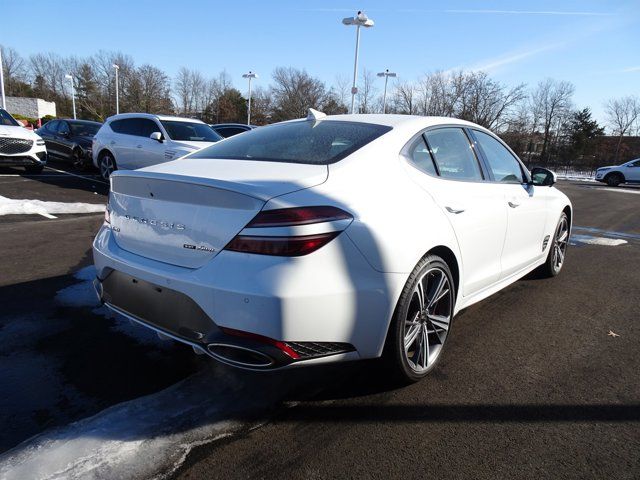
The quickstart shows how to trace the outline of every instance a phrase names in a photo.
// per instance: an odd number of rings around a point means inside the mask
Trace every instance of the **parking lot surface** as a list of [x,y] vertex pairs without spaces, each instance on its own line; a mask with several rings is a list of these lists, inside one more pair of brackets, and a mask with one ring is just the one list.
[[[271,407],[259,422],[192,450],[173,478],[390,478],[640,478],[640,356],[638,314],[640,299],[640,188],[611,189],[591,182],[562,182],[557,186],[571,198],[575,211],[573,238],[563,272],[551,280],[528,277],[457,315],[442,362],[426,380],[408,387],[397,388],[384,382],[374,362],[265,375],[234,373],[236,399],[248,396]],[[209,367],[210,361],[194,355],[185,346],[142,341],[94,307],[73,303],[87,293],[71,290],[90,274],[92,239],[102,221],[102,213],[68,213],[49,218],[39,214],[0,215],[0,303],[3,307],[0,323],[0,451],[19,452],[21,442],[38,433],[93,415],[112,405],[162,390]],[[67,174],[64,166],[53,165],[40,176],[25,176],[17,169],[0,170],[0,196],[7,198],[104,205],[107,185],[90,172]],[[215,368],[210,371],[213,386],[227,370]]]

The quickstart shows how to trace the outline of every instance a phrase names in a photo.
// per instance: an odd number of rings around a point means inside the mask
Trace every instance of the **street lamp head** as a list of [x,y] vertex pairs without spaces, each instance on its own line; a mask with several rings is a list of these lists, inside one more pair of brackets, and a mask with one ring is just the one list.
[[113,65],[112,65],[114,69],[119,70],[120,67],[118,67],[120,66],[114,63]]
[[362,11],[358,11],[355,17],[347,17],[342,20],[343,24],[348,26],[353,25],[357,26],[370,27],[374,26],[374,21],[368,18],[366,14]]
[[72,80],[73,78],[74,77],[70,74],[65,74],[65,78],[70,79]]

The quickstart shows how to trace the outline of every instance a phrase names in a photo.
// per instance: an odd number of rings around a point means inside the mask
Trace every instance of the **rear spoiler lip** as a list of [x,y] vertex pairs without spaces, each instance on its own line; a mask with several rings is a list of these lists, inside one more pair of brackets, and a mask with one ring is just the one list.
[[191,175],[181,175],[169,173],[152,172],[137,170],[117,170],[111,174],[111,187],[113,190],[113,183],[116,182],[118,177],[140,178],[151,179],[174,181],[215,188],[245,195],[261,201],[266,202],[275,197],[316,186],[325,182],[328,176],[328,172],[324,180],[310,186],[292,182],[285,193],[281,192],[275,194],[267,190],[258,183],[244,183],[240,181],[230,181],[212,178],[189,176]]

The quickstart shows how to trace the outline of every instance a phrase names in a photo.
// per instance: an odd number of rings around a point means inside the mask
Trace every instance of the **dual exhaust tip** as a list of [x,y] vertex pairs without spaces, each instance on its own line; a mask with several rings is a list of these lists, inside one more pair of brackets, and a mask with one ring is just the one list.
[[275,359],[264,353],[257,350],[237,345],[224,343],[212,343],[207,346],[208,353],[216,359],[224,363],[239,367],[248,368],[264,369],[274,367],[276,363]]

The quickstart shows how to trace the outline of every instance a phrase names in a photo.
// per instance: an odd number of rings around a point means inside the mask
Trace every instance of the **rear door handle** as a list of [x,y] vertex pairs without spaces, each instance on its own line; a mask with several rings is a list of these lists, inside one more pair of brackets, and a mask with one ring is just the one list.
[[115,141],[111,141],[110,144],[110,145],[114,145],[117,143]]
[[521,205],[520,204],[520,203],[515,202],[513,201],[509,201],[508,204],[511,208],[516,208]]
[[142,147],[143,149],[142,145],[137,145],[137,148],[141,149]]
[[448,206],[445,206],[446,210],[450,213],[457,214],[463,213],[465,210],[466,209],[460,208],[456,208]]

